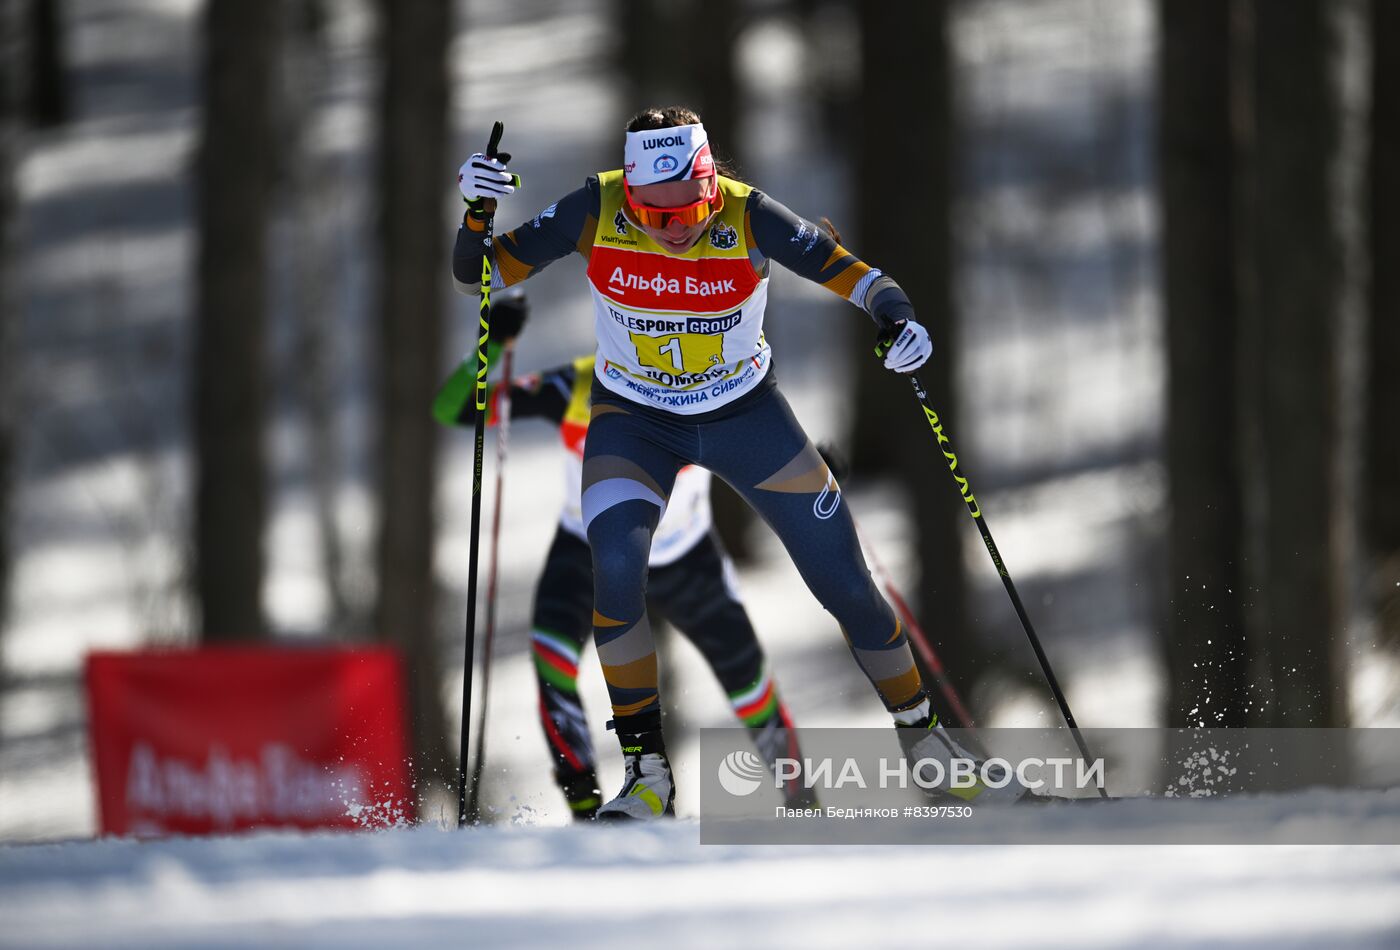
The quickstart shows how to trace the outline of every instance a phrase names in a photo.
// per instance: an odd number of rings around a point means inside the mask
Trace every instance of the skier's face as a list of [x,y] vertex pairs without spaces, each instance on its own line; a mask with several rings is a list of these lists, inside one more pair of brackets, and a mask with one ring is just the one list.
[[[663,182],[629,187],[628,194],[638,225],[644,233],[669,253],[682,254],[695,244],[721,206],[714,176],[697,179]],[[656,220],[664,220],[664,224],[655,227]],[[685,223],[691,218],[695,223]]]

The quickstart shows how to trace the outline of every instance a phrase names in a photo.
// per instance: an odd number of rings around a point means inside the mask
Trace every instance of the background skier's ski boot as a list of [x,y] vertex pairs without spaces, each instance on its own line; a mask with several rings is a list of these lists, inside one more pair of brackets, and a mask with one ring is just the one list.
[[[759,755],[771,771],[776,771],[778,757],[801,761],[801,754],[795,729],[784,705],[779,700],[772,716],[764,723],[749,727],[750,734]],[[816,807],[819,803],[813,789],[806,787],[800,776],[786,781],[782,787],[786,806],[793,808],[805,808]]]
[[595,818],[602,801],[596,775],[591,768],[581,772],[574,773],[556,772],[556,781],[563,793],[575,821],[589,821]]
[[[624,755],[624,782],[619,795],[598,809],[597,819],[601,821],[630,820],[648,821],[674,816],[675,787],[660,728],[659,713],[639,718],[641,723],[615,723]],[[639,724],[643,731],[623,731],[637,728]]]

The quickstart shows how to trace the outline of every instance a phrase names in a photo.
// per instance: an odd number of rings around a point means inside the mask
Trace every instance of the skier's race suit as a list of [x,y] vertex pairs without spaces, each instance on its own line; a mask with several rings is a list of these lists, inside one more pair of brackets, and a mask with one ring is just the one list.
[[[838,485],[774,384],[770,349],[761,332],[772,260],[885,319],[914,316],[907,299],[894,280],[860,261],[824,231],[747,184],[721,176],[717,184],[725,202],[695,245],[683,254],[669,254],[647,236],[628,214],[621,170],[599,173],[517,229],[495,236],[493,286],[510,287],[572,252],[586,258],[598,346],[583,475],[582,513],[595,563],[594,635],[620,733],[630,717],[651,717],[659,710],[656,657],[644,606],[650,539],[671,498],[678,471],[690,463],[709,469],[733,486],[778,534],[810,590],[839,623],[856,659],[892,713],[920,704],[925,695],[905,634],[870,578]],[[454,245],[453,274],[463,292],[476,292],[485,248],[482,223],[467,215]]]

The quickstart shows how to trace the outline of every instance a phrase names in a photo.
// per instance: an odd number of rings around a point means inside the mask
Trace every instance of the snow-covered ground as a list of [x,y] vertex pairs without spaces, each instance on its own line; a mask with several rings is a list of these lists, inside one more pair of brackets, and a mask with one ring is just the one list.
[[[198,0],[69,0],[78,113],[73,124],[38,137],[19,175],[24,211],[23,438],[13,613],[0,656],[0,842],[0,945],[220,946],[242,944],[377,946],[438,941],[486,946],[603,943],[857,945],[923,942],[996,945],[1400,945],[1400,851],[1384,847],[700,847],[695,823],[616,831],[567,828],[534,718],[532,673],[524,648],[532,583],[564,489],[554,436],[523,424],[512,433],[486,795],[501,826],[456,833],[440,829],[455,803],[428,810],[425,827],[362,835],[263,835],[202,841],[78,841],[96,830],[78,671],[88,649],[188,642],[184,405],[193,259],[191,170],[197,141]],[[1081,722],[1093,726],[1152,726],[1162,687],[1154,622],[1159,615],[1164,485],[1158,454],[1163,380],[1150,160],[1152,5],[1146,0],[991,0],[958,6],[954,36],[968,140],[958,235],[963,417],[955,437],[994,531]],[[503,215],[523,220],[613,158],[623,104],[608,69],[614,55],[606,0],[476,0],[458,5],[477,42],[454,46],[456,152],[469,153],[499,117],[528,186]],[[885,717],[832,625],[767,532],[740,582],[790,708],[803,726],[882,725]],[[744,35],[740,57],[749,85],[749,175],[798,211],[850,222],[840,163],[825,152],[799,64],[796,23],[774,13]],[[276,480],[267,600],[274,627],[288,639],[320,635],[329,614],[306,471],[307,423],[292,385],[295,295],[283,273],[278,286]],[[366,1],[333,4],[328,84],[316,124],[316,154],[332,179],[334,233],[363,237],[371,217],[372,80]],[[814,439],[841,437],[849,414],[830,378],[843,371],[851,314],[818,288],[776,273],[768,322],[785,391]],[[465,437],[447,440],[441,481],[444,696],[458,714],[470,446]],[[367,598],[369,393],[347,381],[337,428],[343,489],[335,504],[351,597]],[[682,815],[696,814],[696,726],[729,724],[729,707],[694,650],[673,637],[667,674]],[[536,321],[550,332],[526,333],[516,360],[523,369],[552,365],[589,349],[591,319],[575,262],[561,262],[530,283]],[[343,381],[361,379],[374,327],[367,244],[351,238],[335,246],[336,369]],[[910,530],[898,491],[868,484],[848,493],[863,530],[906,589],[912,575]],[[978,637],[1025,650],[1002,589],[969,529]],[[1357,724],[1400,722],[1400,672],[1362,652],[1354,675]],[[1007,694],[993,724],[1041,725],[1054,720],[1043,694]],[[1343,820],[1357,812],[1304,799],[1276,804],[1286,820]],[[583,697],[594,712],[607,706],[592,652],[581,662]],[[619,782],[617,748],[595,715],[605,788]]]
[[696,824],[681,821],[654,828],[500,827],[458,832],[427,827],[365,835],[263,835],[233,839],[33,845],[0,849],[0,946],[228,947],[245,945],[348,948],[405,946],[554,947],[887,947],[921,945],[989,947],[1393,947],[1400,943],[1400,849],[1393,847],[1157,847],[1096,846],[778,847],[700,846]]

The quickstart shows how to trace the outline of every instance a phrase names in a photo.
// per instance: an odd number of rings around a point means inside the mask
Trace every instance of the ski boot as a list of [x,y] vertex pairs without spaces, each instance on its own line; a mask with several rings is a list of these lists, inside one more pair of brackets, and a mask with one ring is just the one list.
[[618,796],[600,807],[596,816],[598,821],[629,820],[647,821],[674,816],[674,783],[661,732],[659,714],[631,717],[626,724],[610,722],[609,728],[616,727],[624,755],[624,783]]
[[[777,758],[801,759],[796,733],[784,704],[779,701],[771,718],[760,726],[750,727],[750,734],[759,755],[771,771],[776,771]],[[817,807],[819,803],[814,791],[798,777],[785,781],[783,788],[785,805],[790,808],[808,808]]]
[[[912,721],[903,722],[896,718],[897,731],[906,759],[916,771],[921,760],[931,760],[942,764],[941,780],[935,784],[932,780],[940,774],[929,763],[914,773],[929,780],[919,782],[919,787],[932,797],[945,800],[949,796],[971,804],[1009,804],[1017,802],[1030,794],[1030,790],[998,765],[984,771],[997,785],[983,783],[984,762],[957,742],[938,721],[926,698],[914,711],[915,716],[905,716]],[[975,763],[972,785],[953,784],[952,764],[955,759],[969,760]],[[1010,779],[1005,785],[1002,779]]]
[[571,774],[556,772],[555,779],[564,795],[574,822],[595,820],[601,801],[601,795],[595,773],[591,768],[584,771]]

